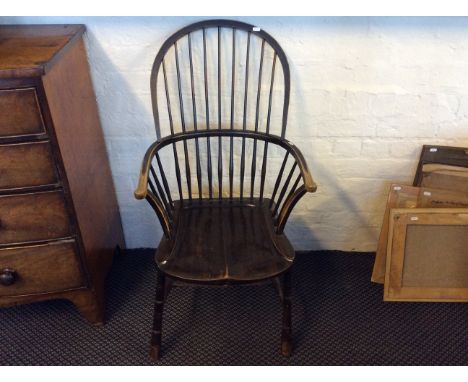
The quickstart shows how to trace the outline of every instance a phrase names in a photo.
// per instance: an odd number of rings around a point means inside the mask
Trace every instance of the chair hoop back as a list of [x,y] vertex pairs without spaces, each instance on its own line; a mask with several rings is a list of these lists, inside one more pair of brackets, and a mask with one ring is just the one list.
[[286,129],[290,94],[290,75],[288,62],[285,53],[276,40],[262,29],[246,23],[233,20],[214,19],[199,22],[186,26],[169,37],[161,47],[154,61],[151,76],[151,91],[153,111],[157,138],[184,132],[206,129],[233,129],[259,131],[284,137]]

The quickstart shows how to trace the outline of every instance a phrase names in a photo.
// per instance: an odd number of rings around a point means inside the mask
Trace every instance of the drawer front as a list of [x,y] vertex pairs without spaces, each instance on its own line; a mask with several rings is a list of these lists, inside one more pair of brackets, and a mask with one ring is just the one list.
[[35,89],[33,88],[25,88],[27,89],[0,90],[0,137],[8,136],[31,135],[45,133],[44,122],[40,110]]
[[48,240],[67,237],[72,234],[67,211],[65,205],[64,194],[60,191],[0,196],[0,244],[5,244],[29,242],[33,241]]
[[38,142],[36,143],[27,143],[7,145],[0,145],[0,189],[10,189],[35,186],[54,184],[58,183],[58,178],[49,142]]
[[11,296],[44,293],[76,288],[84,285],[83,279],[74,241],[61,241],[49,244],[34,246],[0,249],[0,296]]

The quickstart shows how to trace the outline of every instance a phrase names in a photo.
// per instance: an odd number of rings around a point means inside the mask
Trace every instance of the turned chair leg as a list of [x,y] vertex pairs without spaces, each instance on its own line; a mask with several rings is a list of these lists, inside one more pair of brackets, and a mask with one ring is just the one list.
[[156,298],[155,302],[154,311],[153,327],[151,341],[151,346],[150,357],[156,361],[160,359],[161,353],[161,344],[162,328],[163,308],[165,297],[165,274],[158,269],[157,274]]
[[283,356],[288,357],[292,354],[291,321],[291,302],[290,298],[291,278],[290,271],[286,271],[283,276],[282,304],[283,313],[282,311],[282,325],[281,348],[281,352]]

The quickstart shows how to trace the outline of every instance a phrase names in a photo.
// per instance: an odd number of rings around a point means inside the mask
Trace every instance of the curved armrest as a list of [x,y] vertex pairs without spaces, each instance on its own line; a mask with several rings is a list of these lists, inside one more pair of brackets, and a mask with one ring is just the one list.
[[150,174],[153,170],[152,167],[152,160],[159,150],[168,145],[173,144],[179,141],[206,137],[223,136],[258,139],[275,144],[282,147],[295,159],[296,165],[299,169],[303,184],[291,191],[282,205],[276,222],[277,232],[281,233],[294,206],[306,192],[315,192],[317,187],[308,168],[305,160],[299,149],[294,145],[281,137],[259,132],[239,130],[224,130],[203,130],[180,133],[165,137],[153,143],[146,152],[142,163],[138,185],[134,193],[136,199],[147,199],[157,214],[165,232],[166,236],[171,237],[172,231],[172,224],[171,213],[157,194],[148,189]]
[[134,191],[134,195],[136,199],[145,199],[147,195],[148,191],[148,182],[151,164],[154,156],[158,150],[160,145],[161,141],[157,141],[150,145],[146,152],[142,162],[138,184],[136,190]]
[[151,167],[153,158],[157,153],[161,145],[161,141],[157,141],[148,148],[143,159],[138,184],[136,189],[134,192],[135,199],[146,199],[154,210],[161,224],[166,237],[171,238],[173,233],[171,213],[165,205],[156,191],[152,191],[148,189],[149,183],[149,177],[150,171],[154,171]]
[[280,137],[263,133],[257,132],[238,130],[206,130],[204,131],[194,131],[186,133],[179,133],[171,136],[165,137],[155,142],[150,146],[145,154],[141,168],[139,182],[134,194],[137,199],[143,199],[146,197],[149,174],[152,159],[159,149],[172,143],[186,139],[199,138],[209,136],[222,136],[224,135],[238,137],[246,137],[267,140],[284,148],[295,158],[301,172],[304,182],[305,187],[307,192],[314,192],[317,188],[308,168],[305,160],[299,149],[292,143]]
[[313,179],[306,162],[301,152],[296,146],[285,140],[285,147],[295,159],[296,163],[300,170],[303,184],[289,194],[281,208],[276,221],[276,232],[280,234],[282,233],[289,217],[293,209],[299,200],[308,192],[314,193],[317,189],[317,186]]
[[285,147],[293,156],[296,160],[296,162],[300,170],[304,183],[304,187],[306,192],[314,192],[317,190],[317,186],[313,179],[306,162],[300,150],[293,144],[285,139]]

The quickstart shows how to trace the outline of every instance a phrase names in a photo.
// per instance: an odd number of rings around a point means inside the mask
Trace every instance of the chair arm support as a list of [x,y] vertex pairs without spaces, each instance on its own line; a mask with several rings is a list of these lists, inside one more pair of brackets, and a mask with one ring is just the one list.
[[280,234],[282,233],[284,229],[288,219],[294,207],[297,203],[307,191],[304,185],[301,185],[295,192],[286,199],[281,209],[277,219],[276,230],[277,233]]
[[159,148],[160,142],[156,141],[148,148],[143,159],[140,172],[139,181],[136,190],[134,191],[134,195],[136,199],[145,199],[147,195],[148,191],[148,182],[151,164],[153,158]]
[[286,140],[286,147],[287,149],[295,159],[301,173],[303,184],[287,197],[282,206],[276,221],[276,231],[279,235],[282,233],[289,217],[293,209],[299,200],[308,192],[314,193],[317,189],[317,186],[313,179],[306,162],[302,154],[298,148]]
[[173,232],[171,220],[160,199],[150,191],[147,191],[146,199],[154,210],[161,224],[165,236],[170,239],[172,238]]
[[134,192],[135,199],[146,199],[154,210],[162,226],[164,234],[167,238],[171,239],[173,234],[172,222],[166,209],[159,196],[155,194],[148,189],[149,175],[152,161],[157,152],[160,147],[160,142],[157,141],[151,145],[146,152],[142,163],[139,180],[136,190]]
[[286,149],[292,154],[296,161],[301,173],[302,178],[304,182],[304,187],[306,192],[314,192],[317,190],[317,186],[313,179],[306,162],[301,152],[295,145],[288,141],[284,141]]

